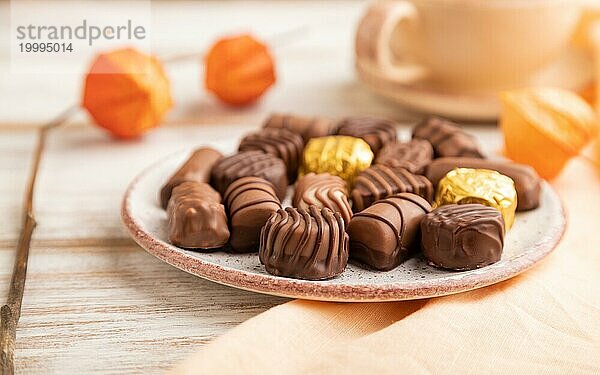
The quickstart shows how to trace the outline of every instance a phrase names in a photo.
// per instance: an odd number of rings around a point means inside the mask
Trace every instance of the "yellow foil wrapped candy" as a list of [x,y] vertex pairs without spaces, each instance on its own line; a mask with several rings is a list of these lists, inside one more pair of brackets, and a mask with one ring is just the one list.
[[437,207],[448,204],[459,204],[478,203],[498,209],[501,213],[504,219],[506,228],[510,229],[514,223],[517,204],[517,195],[514,184],[512,179],[495,171],[483,169],[457,168],[448,173],[438,184],[435,201],[435,206]]
[[363,170],[370,166],[374,156],[368,144],[363,139],[347,136],[328,136],[326,137],[314,138],[309,141],[304,149],[302,167],[300,171],[300,176],[312,172],[317,174],[326,172],[330,174],[339,176],[343,179],[351,186],[356,176]]

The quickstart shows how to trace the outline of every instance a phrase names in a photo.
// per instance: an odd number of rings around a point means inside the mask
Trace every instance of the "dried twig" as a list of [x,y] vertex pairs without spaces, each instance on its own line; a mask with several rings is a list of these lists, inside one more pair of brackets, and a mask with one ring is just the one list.
[[64,123],[78,110],[79,106],[75,105],[70,107],[53,120],[39,129],[37,143],[33,156],[33,160],[24,198],[23,211],[23,224],[16,250],[16,255],[11,282],[6,304],[0,308],[0,373],[4,375],[12,375],[14,371],[14,355],[16,332],[17,325],[20,317],[23,295],[27,272],[27,267],[31,238],[36,225],[33,201],[38,170],[44,150],[48,132]]

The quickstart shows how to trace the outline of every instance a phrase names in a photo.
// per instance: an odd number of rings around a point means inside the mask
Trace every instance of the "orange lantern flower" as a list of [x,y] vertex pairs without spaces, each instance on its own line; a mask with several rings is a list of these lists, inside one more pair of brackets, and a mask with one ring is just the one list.
[[173,104],[170,93],[169,82],[160,63],[156,58],[144,54],[134,49],[122,49],[98,55],[94,61],[86,77],[82,105],[86,109],[97,124],[118,138],[130,138],[139,136],[146,131],[158,125]]
[[529,88],[502,93],[502,99],[503,107],[500,124],[504,135],[506,152],[508,157],[520,163],[528,164],[535,168],[542,177],[549,179],[556,177],[562,170],[568,161],[579,153],[595,136],[599,130],[598,117],[588,103],[572,92],[555,88]]
[[212,92],[223,102],[233,105],[247,105],[257,100],[276,80],[273,59],[268,50],[267,46],[249,35],[242,35],[222,39],[216,42],[209,51],[206,58],[206,67],[205,84],[207,89]]

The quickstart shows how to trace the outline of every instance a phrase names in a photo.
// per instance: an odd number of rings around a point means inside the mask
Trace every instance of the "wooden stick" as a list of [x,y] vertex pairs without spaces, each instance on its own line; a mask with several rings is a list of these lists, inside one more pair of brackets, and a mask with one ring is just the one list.
[[[309,25],[304,25],[271,36],[266,41],[271,47],[274,50],[284,47],[288,44],[298,39],[309,31]],[[206,53],[204,52],[196,52],[172,55],[164,57],[161,61],[166,64],[177,63],[197,59],[202,59]]]
[[0,308],[0,372],[4,375],[14,375],[14,355],[17,324],[20,318],[23,295],[27,272],[27,266],[32,235],[36,225],[34,206],[35,185],[48,134],[51,130],[65,123],[81,107],[74,105],[63,112],[53,120],[39,129],[37,143],[34,151],[32,164],[24,198],[23,209],[23,224],[16,250],[16,254],[12,277],[6,304]]

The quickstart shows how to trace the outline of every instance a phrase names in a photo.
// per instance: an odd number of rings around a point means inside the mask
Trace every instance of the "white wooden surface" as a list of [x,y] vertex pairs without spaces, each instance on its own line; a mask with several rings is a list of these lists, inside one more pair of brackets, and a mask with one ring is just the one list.
[[[354,76],[352,42],[354,27],[365,3],[344,1],[324,2],[218,2],[184,3],[168,1],[154,4],[154,49],[164,54],[204,48],[216,35],[247,28],[264,37],[302,25],[310,25],[310,32],[296,42],[277,49],[279,83],[258,105],[242,110],[232,110],[220,105],[200,90],[201,73],[195,61],[168,68],[177,103],[163,127],[137,142],[116,142],[88,123],[85,116],[79,116],[73,123],[52,133],[41,167],[36,197],[38,227],[35,232],[21,320],[17,334],[16,364],[19,373],[36,374],[61,373],[159,373],[235,325],[285,300],[224,287],[193,277],[162,263],[145,252],[129,239],[120,224],[119,208],[121,196],[128,182],[144,167],[167,154],[225,137],[236,138],[258,126],[261,119],[272,110],[331,116],[374,114],[394,117],[409,123],[413,117],[374,97],[361,87]],[[0,51],[0,211],[0,296],[4,298],[10,277],[14,250],[20,224],[20,206],[37,125],[49,119],[71,103],[79,100],[80,76],[12,75],[6,70],[8,55],[5,43]],[[3,43],[8,30],[6,2],[0,4],[0,39]]]

